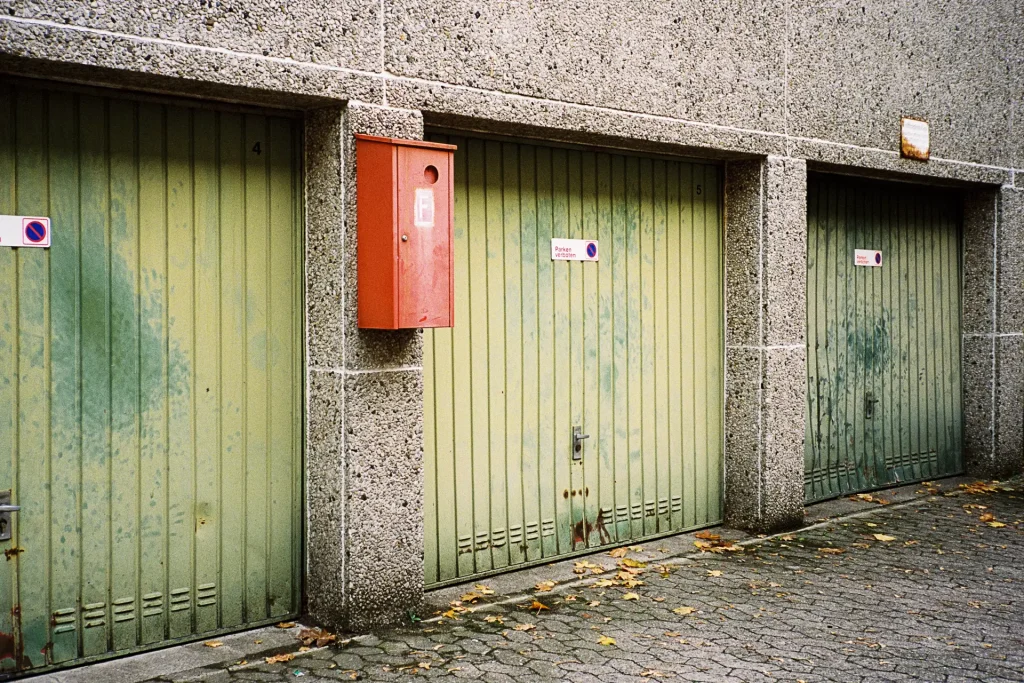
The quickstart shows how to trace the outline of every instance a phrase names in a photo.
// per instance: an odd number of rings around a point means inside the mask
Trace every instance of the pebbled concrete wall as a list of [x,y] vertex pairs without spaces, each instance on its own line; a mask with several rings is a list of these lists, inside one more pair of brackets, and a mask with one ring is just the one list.
[[[314,106],[319,100],[352,101],[425,111],[428,123],[472,122],[474,127],[632,146],[658,146],[662,151],[791,156],[817,163],[994,184],[1012,184],[1012,170],[1020,166],[1021,0],[866,0],[857,3],[816,0],[694,1],[575,0],[570,6],[553,0],[480,2],[465,0],[201,0],[0,0],[0,71],[284,106]],[[898,158],[898,123],[902,114],[925,116],[932,123],[933,160],[927,165]]]
[[767,532],[799,526],[803,520],[804,482],[804,426],[806,382],[806,163],[800,159],[770,157],[766,160],[732,162],[726,165],[726,390],[725,523],[754,532]]
[[309,614],[319,622],[337,628],[365,630],[396,622],[418,606],[423,594],[422,339],[419,331],[384,332],[357,328],[357,308],[355,132],[421,140],[424,126],[419,112],[353,104],[347,107],[312,110],[307,116],[305,131],[307,206],[306,266],[307,270],[307,592]]
[[1001,477],[1024,470],[1024,299],[1021,293],[1024,285],[1024,191],[1011,188],[971,192],[965,202],[964,235],[963,353],[965,430],[965,463],[969,473],[986,477]]

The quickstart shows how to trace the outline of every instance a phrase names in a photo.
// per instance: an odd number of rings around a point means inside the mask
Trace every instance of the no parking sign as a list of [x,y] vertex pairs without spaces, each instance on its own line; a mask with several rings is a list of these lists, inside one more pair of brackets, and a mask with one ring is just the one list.
[[49,217],[0,215],[0,247],[51,247],[51,226]]

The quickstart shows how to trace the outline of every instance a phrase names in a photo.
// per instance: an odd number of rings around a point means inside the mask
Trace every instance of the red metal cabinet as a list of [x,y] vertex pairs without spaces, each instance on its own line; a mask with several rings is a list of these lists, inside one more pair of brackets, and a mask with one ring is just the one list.
[[360,135],[356,135],[358,250],[358,318],[360,327],[382,329],[449,327],[453,325],[454,300],[453,253],[453,153],[456,148],[451,145]]

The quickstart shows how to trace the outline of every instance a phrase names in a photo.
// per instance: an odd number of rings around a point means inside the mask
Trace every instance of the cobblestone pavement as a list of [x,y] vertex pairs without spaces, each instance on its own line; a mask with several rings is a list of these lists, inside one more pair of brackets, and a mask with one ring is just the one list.
[[[496,596],[484,596],[469,606],[473,610],[372,636],[362,636],[329,648],[304,652],[287,662],[250,664],[205,672],[208,681],[291,681],[465,679],[498,683],[508,681],[838,681],[1023,681],[1024,667],[1024,492],[974,490],[953,496],[925,496],[908,505],[872,508],[869,513],[754,542],[739,551],[704,552],[696,557],[634,567],[635,551],[619,559],[605,553],[585,559],[609,570],[587,578],[598,583],[561,585],[535,596],[547,609],[528,609],[532,598],[511,604],[484,605]],[[641,585],[602,585],[632,579]],[[657,550],[657,540],[643,550]]]

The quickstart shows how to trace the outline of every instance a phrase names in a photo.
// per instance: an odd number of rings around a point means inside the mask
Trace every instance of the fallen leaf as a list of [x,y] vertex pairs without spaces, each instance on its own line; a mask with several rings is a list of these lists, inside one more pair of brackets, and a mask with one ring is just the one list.
[[718,577],[722,576],[722,571],[718,570],[708,570],[707,575],[713,577]]
[[537,610],[538,612],[542,610],[549,610],[550,608],[537,600],[533,600],[529,608],[531,610]]
[[780,540],[790,542],[795,540],[795,536],[791,535],[785,535],[780,537]]
[[719,535],[706,531],[696,532],[695,537],[699,539],[710,540],[720,540],[721,537]]
[[639,674],[641,677],[654,678],[671,677],[671,675],[667,675],[659,670],[644,670]]
[[536,626],[533,624],[523,623],[519,623],[513,627],[514,630],[519,631],[528,631],[536,629]]
[[555,586],[557,582],[549,580],[547,581],[543,581],[535,585],[535,589],[539,592],[548,592],[552,590]]
[[677,637],[681,636],[681,632],[669,631],[667,631],[663,634],[667,637]]
[[614,558],[620,558],[624,557],[627,553],[627,548],[622,547],[611,550],[608,554]]
[[419,662],[417,666],[425,670],[429,670],[431,665],[430,662]]
[[494,591],[487,586],[482,584],[478,584],[474,587],[475,591],[484,596],[493,595]]
[[1006,526],[1006,524],[1001,522],[995,521],[991,521],[987,523],[988,526],[994,528],[1001,528]]
[[627,593],[625,593],[622,597],[623,600],[638,600],[640,596],[638,594],[631,592]]
[[608,646],[616,644],[616,640],[611,637],[602,635],[597,642],[601,645]]
[[683,606],[671,610],[678,615],[688,615],[696,612],[696,608],[691,607],[687,606]]
[[298,652],[307,652],[311,650],[311,648],[307,646],[301,646],[298,648]]
[[641,561],[630,559],[632,558],[625,558],[620,561],[620,565],[629,568],[646,568],[646,563]]
[[896,537],[884,534],[877,533],[872,536],[877,540],[883,542],[888,542],[896,540]]
[[302,629],[297,637],[304,645],[309,646],[314,645],[318,647],[323,647],[331,643],[336,641],[337,637],[336,635],[320,628]]
[[268,664],[282,663],[290,661],[295,658],[295,653],[283,653],[285,654],[274,655],[276,656],[265,657],[265,662]]
[[208,641],[204,642],[205,647],[215,648],[223,646],[223,642],[214,640],[212,641]]
[[845,552],[845,549],[830,547],[822,548],[818,552],[825,554],[841,554]]
[[595,600],[588,603],[588,606],[591,607],[595,607],[600,605],[600,602]]
[[489,623],[493,623],[504,624],[502,616],[491,615],[485,617],[485,621]]
[[296,624],[293,622],[283,622],[276,624],[276,627],[280,629],[286,629],[295,627]]
[[632,546],[628,546],[628,550],[639,553],[639,552],[643,552],[643,547],[638,545],[634,545]]
[[981,522],[989,522],[995,520],[994,514],[990,513],[987,513],[980,515],[979,520]]

